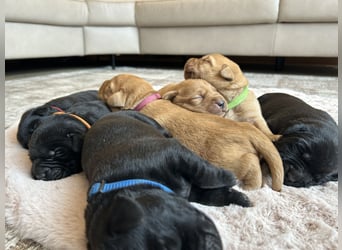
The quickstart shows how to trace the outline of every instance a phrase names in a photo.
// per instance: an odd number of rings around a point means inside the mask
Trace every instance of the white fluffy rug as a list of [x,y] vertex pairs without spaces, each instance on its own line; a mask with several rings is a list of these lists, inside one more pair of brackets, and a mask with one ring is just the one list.
[[[254,204],[252,208],[244,208],[234,205],[223,207],[212,207],[194,204],[198,208],[207,214],[213,219],[220,233],[225,249],[258,249],[262,250],[285,249],[338,249],[338,243],[338,185],[335,181],[322,186],[317,186],[309,188],[297,188],[284,186],[282,192],[275,192],[267,186],[259,190],[246,192]],[[84,212],[88,184],[83,174],[78,174],[61,180],[48,182],[32,180],[30,173],[31,164],[26,150],[21,147],[16,140],[17,122],[22,112],[28,108],[45,102],[53,98],[68,93],[62,91],[43,97],[47,99],[24,104],[16,115],[16,122],[7,125],[5,140],[6,158],[5,163],[6,193],[5,216],[7,226],[13,229],[21,239],[31,239],[40,243],[48,249],[74,249],[81,250],[86,248]],[[259,95],[268,92],[285,92],[298,96],[317,108],[324,108],[329,107],[327,111],[337,120],[337,89],[327,87],[321,92],[315,92],[315,86],[309,84],[310,80],[316,85],[321,78],[321,84],[332,85],[336,78],[281,75],[270,75],[249,73],[245,75],[250,79],[251,88]],[[141,71],[129,68],[122,68],[112,72],[108,67],[92,71],[87,70],[49,75],[44,77],[47,84],[58,79],[61,89],[67,86],[69,93],[85,89],[98,88],[102,82],[115,74],[126,72],[137,74],[154,83],[157,89],[165,83],[182,80],[182,74],[180,70],[147,70]],[[11,94],[11,89],[6,89],[6,102],[10,104],[21,98]],[[32,82],[35,80],[39,82],[40,78],[31,77],[17,81],[18,87],[26,81]],[[24,95],[33,95],[34,89],[34,83]],[[86,85],[83,79],[92,79],[92,83]],[[14,80],[7,82],[7,86],[14,84]],[[10,118],[10,113],[6,112],[7,117]],[[56,88],[56,82],[51,84]],[[71,87],[70,82],[76,83]],[[42,90],[37,88],[37,93]]]

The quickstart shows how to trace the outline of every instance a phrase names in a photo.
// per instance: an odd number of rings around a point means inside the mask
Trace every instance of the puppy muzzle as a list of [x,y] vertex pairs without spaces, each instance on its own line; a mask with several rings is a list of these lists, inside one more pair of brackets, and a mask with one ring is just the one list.
[[225,100],[218,98],[220,99],[214,99],[208,110],[209,113],[215,114],[220,116],[224,116],[226,114],[227,110],[227,105],[225,101]]
[[77,163],[74,161],[69,161],[68,164],[60,162],[54,161],[45,161],[38,159],[34,161],[33,160],[31,172],[33,178],[37,180],[42,180],[46,181],[55,180],[61,179],[81,171],[81,169],[77,167]]

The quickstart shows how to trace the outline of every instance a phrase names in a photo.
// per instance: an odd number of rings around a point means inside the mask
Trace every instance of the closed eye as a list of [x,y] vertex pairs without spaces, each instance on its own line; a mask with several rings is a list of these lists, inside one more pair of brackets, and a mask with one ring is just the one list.
[[212,62],[210,58],[208,57],[204,57],[203,60],[204,62],[210,64],[212,67]]
[[203,96],[197,95],[198,96],[194,96],[193,99],[192,97],[190,101],[192,105],[197,105],[201,104],[204,98]]
[[191,98],[192,99],[203,99],[204,97],[200,95],[197,95]]
[[54,149],[49,152],[54,151],[54,154],[50,156],[52,156],[58,158],[62,158],[67,156],[67,149],[62,147],[59,147]]

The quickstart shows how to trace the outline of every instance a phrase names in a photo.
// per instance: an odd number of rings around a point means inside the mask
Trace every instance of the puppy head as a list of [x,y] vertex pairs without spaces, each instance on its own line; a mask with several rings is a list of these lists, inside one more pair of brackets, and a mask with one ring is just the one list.
[[151,190],[138,188],[135,190],[127,190],[119,191],[120,194],[101,194],[90,199],[85,214],[87,227],[88,249],[140,249],[144,250],[153,249],[187,249],[191,250],[206,249],[222,250],[222,244],[217,230],[212,221],[200,211],[196,209],[186,200],[173,194],[169,194],[163,191],[154,189]]
[[298,187],[306,187],[314,185],[319,185],[335,178],[337,174],[337,142],[330,141],[325,138],[321,137],[319,132],[313,134],[303,131],[297,134],[293,133],[289,134],[284,133],[283,135],[275,144],[280,154],[283,161],[284,171],[284,184],[286,185]]
[[223,96],[217,92],[215,88],[210,84],[204,80],[198,79],[189,79],[181,82],[177,84],[171,84],[167,85],[158,91],[161,95],[163,99],[167,99],[176,104],[182,107],[195,112],[204,113],[211,113],[216,115],[223,116],[227,110],[227,104]]
[[31,173],[34,179],[45,180],[57,180],[82,171],[80,162],[81,160],[81,151],[84,135],[87,130],[83,124],[68,115],[59,115],[57,116],[52,116],[46,119],[33,133],[29,145],[29,156],[32,162],[32,166]]
[[236,89],[244,87],[248,84],[247,80],[244,76],[240,68],[236,63],[224,56],[220,54],[209,54],[199,58],[190,58],[186,63],[184,67],[184,75],[185,79],[190,79],[188,78],[196,79],[200,78],[206,80],[215,87],[219,91],[227,89]]
[[119,109],[130,109],[134,107],[139,101],[149,93],[153,92],[153,88],[152,85],[143,79],[134,75],[126,74],[119,74],[111,79],[104,81],[99,90],[99,98],[105,102],[110,106],[113,111],[117,111]]

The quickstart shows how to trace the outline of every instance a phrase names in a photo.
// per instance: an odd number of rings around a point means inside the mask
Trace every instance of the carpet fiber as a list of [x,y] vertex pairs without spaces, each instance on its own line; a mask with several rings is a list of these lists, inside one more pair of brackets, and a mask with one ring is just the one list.
[[[88,183],[82,173],[58,181],[48,182],[32,180],[30,174],[30,162],[26,150],[20,147],[15,138],[18,120],[23,112],[29,108],[42,104],[53,98],[88,89],[98,89],[103,81],[119,73],[131,73],[142,77],[153,84],[156,90],[169,82],[177,82],[183,79],[182,70],[170,70],[120,67],[114,71],[108,67],[82,69],[43,73],[33,75],[29,74],[18,77],[7,77],[5,85],[6,151],[5,169],[6,191],[5,217],[6,221],[6,249],[84,249],[86,241],[84,234],[84,209],[86,205],[86,192]],[[196,207],[205,212],[215,222],[223,241],[225,249],[338,249],[338,224],[337,219],[338,211],[337,182],[330,182],[325,185],[308,188],[297,188],[284,186],[282,192],[275,192],[267,186],[258,190],[245,192],[255,205],[251,208],[243,208],[234,205],[223,207],[211,207],[193,203]],[[270,92],[283,92],[297,96],[315,107],[327,110],[337,122],[337,77],[284,74],[266,74],[245,72],[251,87],[257,96]]]

